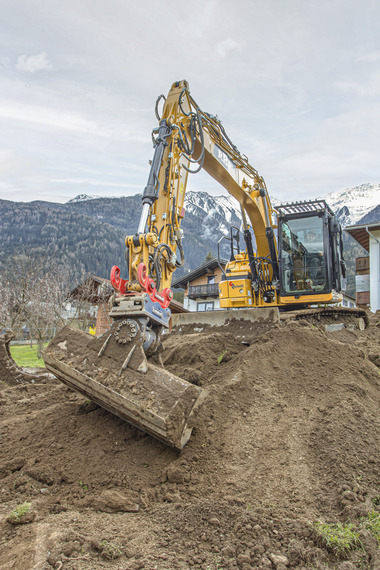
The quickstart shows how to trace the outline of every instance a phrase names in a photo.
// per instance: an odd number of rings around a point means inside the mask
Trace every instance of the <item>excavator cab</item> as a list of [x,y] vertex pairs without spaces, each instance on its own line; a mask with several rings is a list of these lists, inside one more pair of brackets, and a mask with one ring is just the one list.
[[225,269],[220,286],[220,304],[222,308],[264,307],[270,305],[286,308],[293,308],[317,304],[337,303],[340,299],[340,294],[345,288],[345,265],[343,257],[343,249],[341,228],[332,211],[323,199],[285,204],[276,207],[277,217],[277,230],[276,235],[267,232],[269,254],[260,257],[254,250],[253,237],[243,217],[245,250],[236,252],[234,245],[240,241],[232,230],[230,237],[224,236],[231,243],[231,258]]
[[335,296],[345,289],[345,266],[343,254],[341,228],[332,211],[324,201],[317,200],[301,203],[285,204],[276,208],[278,212],[278,239],[280,282],[280,297],[282,302],[286,304],[294,302],[300,303],[304,297],[311,298],[315,297],[318,303],[323,296],[325,302],[331,298],[330,302],[336,301]]

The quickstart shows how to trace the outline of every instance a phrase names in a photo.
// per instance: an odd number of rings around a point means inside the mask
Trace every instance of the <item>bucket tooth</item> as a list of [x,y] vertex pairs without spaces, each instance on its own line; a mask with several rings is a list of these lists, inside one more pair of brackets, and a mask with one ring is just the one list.
[[104,352],[106,348],[108,343],[110,340],[112,336],[112,334],[110,334],[105,341],[98,353],[99,358]]
[[136,347],[136,345],[134,345],[131,349],[126,358],[124,362],[120,371],[119,375],[126,369],[134,351]]

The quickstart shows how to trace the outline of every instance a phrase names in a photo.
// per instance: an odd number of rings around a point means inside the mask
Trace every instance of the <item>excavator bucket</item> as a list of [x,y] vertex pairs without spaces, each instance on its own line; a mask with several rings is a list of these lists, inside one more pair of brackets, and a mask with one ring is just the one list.
[[47,369],[68,386],[81,393],[107,410],[174,448],[180,450],[185,446],[191,434],[195,412],[206,396],[206,392],[201,388],[190,383],[149,362],[146,358],[141,340],[135,333],[135,322],[130,318],[113,324],[110,330],[99,338],[94,337],[86,333],[66,327],[59,332],[47,347],[43,355]]

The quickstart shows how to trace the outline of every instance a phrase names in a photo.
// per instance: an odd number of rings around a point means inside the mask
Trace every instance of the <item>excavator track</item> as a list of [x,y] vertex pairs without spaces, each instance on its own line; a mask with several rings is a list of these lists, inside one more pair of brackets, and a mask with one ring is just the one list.
[[341,323],[356,328],[363,329],[368,326],[369,320],[367,312],[363,309],[343,307],[335,307],[326,306],[318,308],[311,308],[281,313],[281,321],[292,320],[307,320],[311,322],[324,324],[325,323]]

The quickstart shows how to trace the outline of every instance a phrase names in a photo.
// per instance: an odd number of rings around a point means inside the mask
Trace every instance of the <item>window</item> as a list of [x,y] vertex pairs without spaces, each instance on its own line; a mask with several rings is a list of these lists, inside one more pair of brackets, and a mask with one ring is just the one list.
[[214,275],[210,275],[212,276],[208,276],[208,284],[214,284],[215,282],[215,280],[216,276]]
[[197,305],[197,311],[213,311],[214,309],[214,302],[198,302]]
[[325,289],[326,281],[326,272],[324,254],[323,231],[323,220],[317,216],[312,216],[307,218],[290,219],[282,224],[281,249],[281,262],[283,281],[283,285],[285,294],[289,294],[321,292]]

